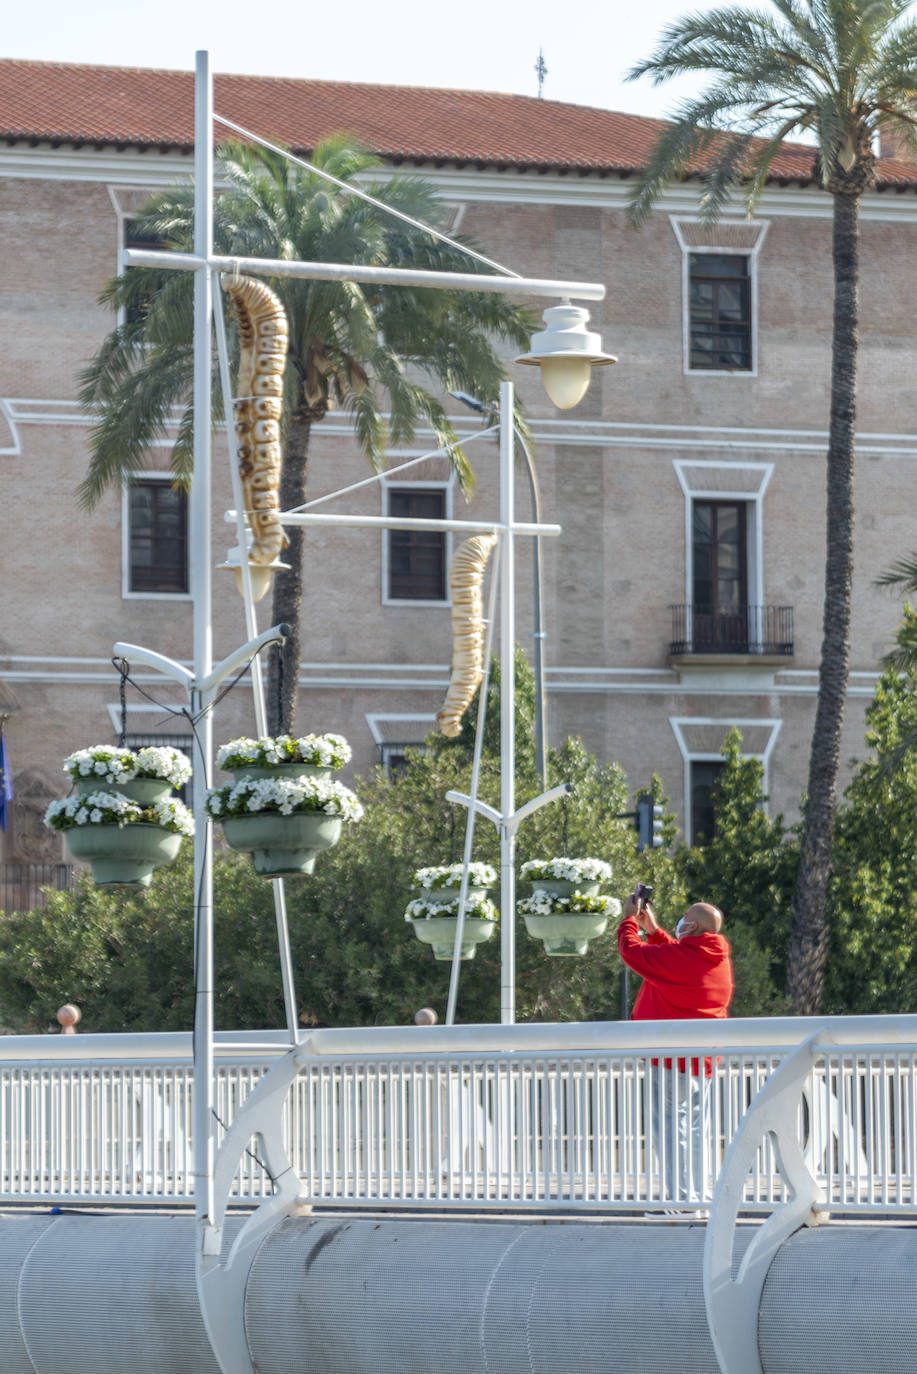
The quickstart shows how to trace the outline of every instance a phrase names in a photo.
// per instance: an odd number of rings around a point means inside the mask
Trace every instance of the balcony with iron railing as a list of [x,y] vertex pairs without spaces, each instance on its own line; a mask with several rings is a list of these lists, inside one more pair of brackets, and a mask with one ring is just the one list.
[[672,629],[670,652],[672,657],[681,658],[695,656],[745,656],[787,658],[794,654],[793,607],[758,605],[730,608],[694,604],[672,605]]

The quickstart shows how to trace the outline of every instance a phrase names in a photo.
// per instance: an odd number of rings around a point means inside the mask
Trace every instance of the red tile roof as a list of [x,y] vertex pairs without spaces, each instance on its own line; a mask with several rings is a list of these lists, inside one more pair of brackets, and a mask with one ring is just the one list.
[[[214,101],[216,112],[265,137],[276,138],[305,153],[331,132],[352,132],[384,160],[625,176],[642,166],[663,121],[530,97],[497,93],[216,74]],[[0,140],[56,144],[189,149],[193,142],[193,76],[191,72],[0,60]],[[810,182],[813,174],[813,150],[799,145],[785,148],[773,162],[772,180]],[[917,188],[915,166],[888,158],[880,163],[879,185]]]

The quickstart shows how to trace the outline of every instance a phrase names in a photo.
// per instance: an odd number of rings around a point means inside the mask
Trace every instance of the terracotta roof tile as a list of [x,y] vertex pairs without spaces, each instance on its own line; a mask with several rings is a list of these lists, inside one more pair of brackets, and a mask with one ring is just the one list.
[[[516,95],[485,92],[217,74],[214,79],[216,112],[264,136],[280,139],[300,151],[310,151],[321,138],[335,132],[354,133],[384,160],[626,175],[641,167],[663,122],[656,119]],[[192,72],[0,60],[0,140],[189,149],[193,141],[193,76]],[[784,149],[773,164],[773,179],[810,182],[813,169],[812,149],[798,145]],[[917,186],[917,168],[888,158],[880,163],[880,185],[906,187]]]

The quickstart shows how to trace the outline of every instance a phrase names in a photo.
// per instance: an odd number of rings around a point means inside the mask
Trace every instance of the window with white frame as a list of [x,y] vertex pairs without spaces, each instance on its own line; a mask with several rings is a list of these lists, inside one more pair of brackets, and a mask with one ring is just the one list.
[[772,463],[726,463],[709,460],[676,459],[674,467],[685,498],[685,592],[683,603],[673,606],[672,652],[676,654],[707,653],[759,654],[792,652],[792,608],[764,606],[763,525],[763,500],[773,472]]
[[189,589],[187,494],[167,476],[143,474],[132,477],[126,485],[124,501],[124,592],[130,596],[187,596]]
[[684,369],[687,373],[754,376],[757,372],[758,338],[757,306],[759,254],[768,228],[767,221],[720,222],[715,228],[702,224],[699,219],[673,216],[670,220],[682,253]]
[[763,791],[767,794],[770,761],[781,730],[782,720],[775,718],[720,718],[693,716],[689,717],[669,717],[669,723],[675,737],[684,767],[683,833],[685,842],[689,845],[709,843],[716,833],[717,788],[724,763],[722,749],[727,736],[733,728],[738,729],[742,737],[742,755],[760,759],[763,770]]
[[693,370],[750,371],[752,367],[752,335],[750,258],[746,255],[719,253],[690,253],[688,259],[688,304],[689,368]]
[[[447,568],[448,551],[446,531],[392,529],[387,532],[384,541],[384,600],[388,603],[426,603],[440,605],[448,601]],[[390,484],[384,486],[385,512],[394,517],[436,521],[449,518],[449,490],[448,483],[412,484]]]

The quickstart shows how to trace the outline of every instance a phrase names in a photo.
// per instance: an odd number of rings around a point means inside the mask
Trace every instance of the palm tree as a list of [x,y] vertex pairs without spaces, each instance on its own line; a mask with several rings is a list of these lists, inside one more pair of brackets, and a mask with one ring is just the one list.
[[815,725],[812,740],[799,875],[794,897],[786,983],[792,1006],[800,1014],[816,1013],[821,1006],[828,941],[825,901],[831,861],[840,741],[848,675],[853,523],[852,491],[857,369],[859,201],[875,179],[874,141],[879,133],[889,132],[912,153],[917,152],[917,25],[902,21],[910,0],[773,0],[773,13],[736,7],[687,16],[665,30],[655,54],[634,68],[629,76],[651,75],[657,85],[676,75],[704,72],[713,78],[706,92],[682,104],[657,141],[631,200],[634,222],[644,221],[662,189],[673,179],[703,172],[700,212],[708,222],[715,220],[740,184],[750,211],[764,188],[772,161],[790,135],[809,134],[820,182],[833,198],[834,307],[827,462],[827,545],[823,635]]
[[[285,376],[281,510],[292,510],[305,502],[311,432],[336,404],[350,411],[358,443],[378,471],[389,446],[410,442],[420,421],[432,427],[438,445],[455,444],[456,436],[440,403],[421,381],[432,381],[438,388],[494,396],[504,373],[495,349],[495,340],[526,348],[533,323],[526,312],[491,294],[301,280],[283,277],[270,283],[285,307],[291,333]],[[108,335],[82,375],[80,400],[96,414],[88,473],[79,490],[80,504],[91,510],[105,490],[141,468],[150,443],[170,433],[177,408],[181,414],[170,462],[177,477],[188,478],[192,459],[192,289],[189,274],[134,267],[107,285],[100,301],[124,312],[124,322]],[[468,255],[339,187],[282,153],[232,141],[218,150],[226,189],[217,199],[214,215],[214,251],[228,255],[468,271]],[[271,659],[269,705],[271,732],[292,730],[297,696],[303,571],[303,528],[291,527],[285,559],[291,570],[274,578],[273,621],[294,627],[282,653]],[[137,236],[186,252],[193,243],[193,190],[188,186],[157,193],[133,222]],[[444,213],[433,184],[416,177],[399,176],[368,189],[377,199],[420,222],[438,227]],[[336,136],[320,144],[312,163],[344,184],[367,172],[375,161],[348,137]],[[459,481],[467,495],[474,478],[460,449],[452,450]]]

